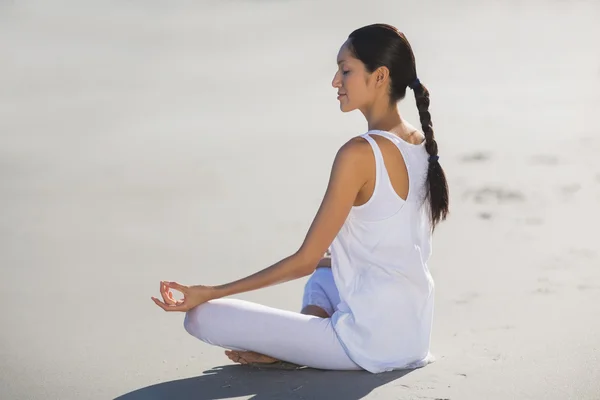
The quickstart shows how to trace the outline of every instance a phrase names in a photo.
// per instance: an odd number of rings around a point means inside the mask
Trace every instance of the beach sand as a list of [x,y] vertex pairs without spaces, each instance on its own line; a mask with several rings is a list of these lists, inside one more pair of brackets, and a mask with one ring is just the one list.
[[[600,1],[480,1],[365,2],[349,1],[263,1],[145,2],[5,1],[0,3],[0,208],[0,398],[5,399],[309,399],[600,400],[600,251],[597,244],[600,219],[600,137],[596,119],[600,110]],[[220,349],[198,342],[183,330],[183,314],[162,312],[149,298],[158,294],[160,279],[190,284],[218,284],[253,273],[293,253],[300,246],[323,195],[335,152],[346,140],[367,130],[361,113],[341,114],[331,85],[338,48],[354,28],[375,22],[389,22],[405,32],[415,51],[419,76],[431,93],[431,113],[451,191],[451,218],[436,230],[431,268],[436,284],[436,307],[432,346],[436,362],[422,369],[373,375],[364,372],[260,371],[232,365]],[[236,297],[291,310],[299,310],[304,279]],[[419,124],[411,93],[399,108],[410,122]]]

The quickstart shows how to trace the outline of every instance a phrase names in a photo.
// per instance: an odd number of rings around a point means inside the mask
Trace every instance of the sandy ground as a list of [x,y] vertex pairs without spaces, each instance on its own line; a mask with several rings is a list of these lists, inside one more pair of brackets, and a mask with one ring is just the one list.
[[[438,399],[506,399],[585,400],[600,399],[600,251],[597,245],[600,217],[600,138],[597,120],[600,109],[600,1],[467,1],[437,2],[281,1],[85,2],[0,0],[0,398],[5,399]],[[438,362],[419,370],[380,374],[307,371],[257,371],[231,365],[219,349],[197,342],[182,329],[182,314],[165,314],[151,302],[161,278],[191,284],[218,284],[254,272],[292,253],[300,245],[324,192],[334,154],[343,142],[367,128],[360,113],[340,114],[331,83],[338,48],[352,28],[383,20],[404,30],[415,48],[421,79],[430,89],[441,158],[451,182],[452,217],[437,230],[431,268],[438,287],[432,348]],[[297,311],[304,279],[238,297]],[[409,97],[400,110],[415,124],[414,101]]]

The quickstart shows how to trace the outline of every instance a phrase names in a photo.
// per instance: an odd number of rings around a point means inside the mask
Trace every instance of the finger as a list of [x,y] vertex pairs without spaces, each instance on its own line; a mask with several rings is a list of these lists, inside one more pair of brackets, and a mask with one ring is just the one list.
[[169,303],[172,305],[177,305],[183,302],[176,300],[171,292],[169,292]]
[[173,305],[176,303],[175,302],[172,297],[172,294],[167,287],[162,281],[161,284],[161,295],[163,299],[164,303],[165,303],[169,305]]
[[183,312],[184,311],[188,311],[188,306],[183,304],[179,305],[175,305],[171,306],[164,303],[157,299],[158,298],[151,297],[152,300],[160,307],[164,310],[169,312],[174,311],[179,311]]
[[168,293],[169,293],[168,289],[164,283],[162,281],[161,283],[161,291],[160,289],[161,296],[165,304],[170,305],[171,305],[175,302],[170,301]]
[[162,297],[164,302],[166,303],[167,299],[166,290],[166,286],[165,286],[163,281],[161,281],[160,284],[160,291],[161,297]]
[[165,282],[168,288],[169,287],[179,291],[183,293],[187,293],[188,286],[182,285],[176,282]]
[[179,311],[173,308],[175,307],[162,302],[158,299],[154,297],[152,297],[152,299],[154,302],[156,304],[164,310],[167,311]]
[[167,305],[156,298],[155,297],[151,297],[151,298],[155,304],[164,309],[166,309]]

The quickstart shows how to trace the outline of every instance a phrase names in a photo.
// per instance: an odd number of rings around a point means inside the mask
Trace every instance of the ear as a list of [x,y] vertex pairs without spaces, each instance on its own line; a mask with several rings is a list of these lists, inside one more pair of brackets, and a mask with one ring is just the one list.
[[375,79],[375,85],[376,87],[380,87],[384,86],[387,82],[389,78],[389,70],[386,66],[382,66],[378,68],[378,69],[374,71],[373,75]]

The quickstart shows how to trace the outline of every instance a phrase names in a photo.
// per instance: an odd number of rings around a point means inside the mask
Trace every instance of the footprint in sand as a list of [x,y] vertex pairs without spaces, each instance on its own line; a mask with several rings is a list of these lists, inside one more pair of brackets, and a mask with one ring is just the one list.
[[515,329],[516,327],[512,325],[503,325],[493,329],[496,329],[494,330],[506,331]]
[[564,185],[559,187],[559,189],[560,193],[564,196],[569,196],[573,195],[579,191],[581,189],[581,185],[577,183],[573,183],[573,184]]
[[464,293],[458,300],[455,300],[455,304],[460,304],[462,305],[471,303],[474,300],[479,297],[479,294],[475,292]]
[[517,202],[521,202],[525,200],[525,196],[521,192],[498,187],[485,187],[481,188],[466,191],[462,197],[468,200],[470,199],[479,204],[488,204],[494,202],[500,203]]
[[464,163],[479,162],[485,162],[491,159],[491,154],[488,153],[479,151],[481,152],[475,152],[470,154],[466,154],[460,157],[460,161]]
[[526,225],[535,226],[543,225],[544,221],[542,218],[536,217],[527,217],[529,218],[525,218],[524,222]]
[[545,270],[563,270],[568,269],[571,267],[572,263],[571,261],[561,256],[555,256],[553,257],[552,257],[548,260],[544,262],[544,264],[542,268]]
[[582,247],[580,248],[571,248],[566,253],[559,256],[553,256],[545,261],[541,268],[545,270],[565,270],[575,268],[584,265],[589,265],[594,263],[598,260],[599,256],[598,252],[589,248]]
[[485,220],[490,220],[492,218],[492,214],[489,212],[480,212],[478,215],[479,218]]
[[531,157],[531,161],[533,164],[540,165],[555,165],[559,164],[559,160],[558,156],[554,155],[543,154],[539,154]]
[[579,138],[580,143],[583,147],[588,148],[592,145],[596,139],[595,136],[591,135],[587,136],[584,136]]
[[576,286],[579,291],[585,291],[597,289],[599,288],[598,286],[587,284],[580,284]]
[[593,260],[597,258],[598,254],[594,250],[587,248],[573,248],[569,250],[569,256],[576,257],[586,260]]
[[543,295],[548,295],[556,293],[556,290],[552,289],[548,287],[543,287],[536,289],[534,292],[534,294]]
[[538,278],[538,283],[540,287],[540,289],[538,289],[539,293],[544,294],[548,294],[552,292],[557,292],[557,291],[565,286],[564,283],[559,282],[552,280],[551,280],[547,277],[540,277],[542,278]]

